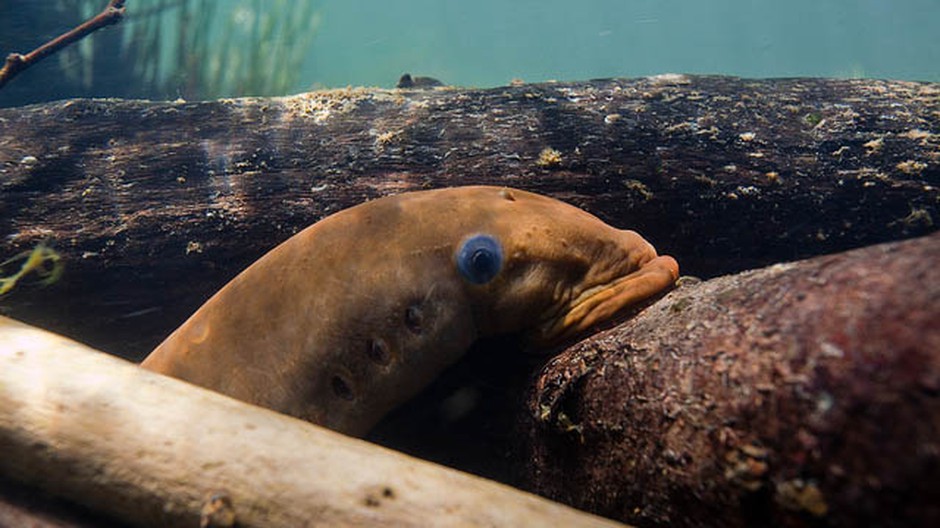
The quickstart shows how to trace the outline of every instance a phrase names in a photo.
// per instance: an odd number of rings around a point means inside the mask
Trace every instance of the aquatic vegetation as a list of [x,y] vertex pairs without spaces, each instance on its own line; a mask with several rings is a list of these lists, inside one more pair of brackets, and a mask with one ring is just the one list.
[[823,121],[823,117],[820,113],[816,112],[812,112],[804,116],[804,121],[812,127],[816,127],[818,125]]
[[[194,100],[251,95],[284,95],[297,88],[302,64],[319,24],[318,4],[313,0],[189,0],[140,0],[127,7],[126,18],[114,33],[102,32],[62,52],[59,57],[61,71],[69,82],[89,88],[127,83],[128,73],[133,78],[130,96],[177,97]],[[51,16],[72,20],[85,20],[101,9],[101,0],[82,0],[49,10]]]
[[553,167],[561,164],[562,160],[562,155],[560,151],[550,147],[545,147],[540,153],[536,163],[540,167]]
[[23,252],[7,260],[0,264],[0,269],[23,259],[23,263],[18,271],[10,275],[0,277],[0,295],[4,295],[10,292],[22,278],[32,272],[41,277],[40,284],[46,286],[54,283],[60,279],[64,270],[64,264],[59,253],[44,243],[40,243],[31,250]]

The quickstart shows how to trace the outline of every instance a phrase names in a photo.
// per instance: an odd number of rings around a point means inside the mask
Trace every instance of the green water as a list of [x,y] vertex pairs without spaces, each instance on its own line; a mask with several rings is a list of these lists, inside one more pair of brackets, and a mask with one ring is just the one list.
[[728,74],[752,77],[812,76],[885,78],[940,81],[940,0],[475,0],[422,0],[394,1],[356,0],[322,3],[322,26],[304,69],[304,80],[329,86],[360,85],[387,85],[404,71],[419,72],[458,85],[492,86],[505,84],[515,77],[528,81],[584,79],[619,76],[642,76],[667,72]]
[[[665,73],[703,73],[758,77],[859,77],[940,81],[940,0],[475,0],[133,0],[127,2],[127,17],[117,26],[107,28],[30,69],[0,92],[0,107],[77,96],[200,99],[246,95],[273,95],[352,85],[392,87],[403,72],[431,76],[453,85],[484,87],[504,85],[517,78],[529,82],[641,76]],[[0,54],[28,51],[101,10],[106,0],[0,0]]]

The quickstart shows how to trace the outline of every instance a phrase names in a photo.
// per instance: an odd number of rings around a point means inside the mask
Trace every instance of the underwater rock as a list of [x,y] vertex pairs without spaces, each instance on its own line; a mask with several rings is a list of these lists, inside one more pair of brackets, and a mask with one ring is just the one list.
[[399,79],[395,87],[402,89],[409,88],[424,88],[424,89],[444,86],[444,83],[432,77],[418,76],[413,76],[408,73],[404,73]]
[[554,359],[539,373],[524,416],[523,466],[519,472],[526,488],[576,507],[643,526],[927,526],[940,524],[940,309],[940,235],[935,235],[765,268],[680,287],[634,319],[576,344]]

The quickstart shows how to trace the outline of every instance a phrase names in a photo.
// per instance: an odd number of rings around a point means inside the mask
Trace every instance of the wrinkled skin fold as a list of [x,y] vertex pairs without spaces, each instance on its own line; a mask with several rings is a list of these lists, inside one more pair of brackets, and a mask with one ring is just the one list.
[[144,360],[143,367],[353,435],[362,435],[392,408],[410,398],[456,360],[479,338],[511,334],[521,335],[530,348],[545,347],[571,337],[671,287],[678,276],[678,264],[669,256],[658,256],[653,246],[635,232],[615,228],[582,210],[550,198],[515,189],[475,186],[406,193],[374,200],[324,218],[273,249],[222,288]]

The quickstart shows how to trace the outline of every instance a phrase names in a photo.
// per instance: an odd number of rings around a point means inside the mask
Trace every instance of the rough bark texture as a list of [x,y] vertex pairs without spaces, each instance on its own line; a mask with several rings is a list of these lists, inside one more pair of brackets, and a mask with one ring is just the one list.
[[933,526],[940,524],[940,306],[940,234],[894,243],[734,275],[680,288],[631,321],[579,343],[552,360],[538,376],[524,418],[525,487],[580,508],[646,526]]
[[5,318],[0,318],[0,471],[0,477],[33,485],[134,526],[273,527],[472,526],[544,526],[613,527],[622,525],[499,484],[416,459],[148,371],[58,336]]
[[76,100],[0,110],[0,256],[9,256],[49,239],[63,255],[68,269],[60,282],[44,290],[21,288],[3,299],[3,309],[13,316],[80,339],[95,346],[139,358],[240,269],[295,232],[327,214],[380,195],[420,188],[482,183],[511,185],[569,200],[617,226],[636,228],[662,251],[677,256],[686,273],[709,276],[931,232],[937,220],[940,172],[940,91],[936,84],[861,80],[759,80],[671,75],[652,78],[512,86],[482,90],[450,89],[419,91],[356,89],[309,93],[289,98],[228,100],[202,103],[101,100]]

